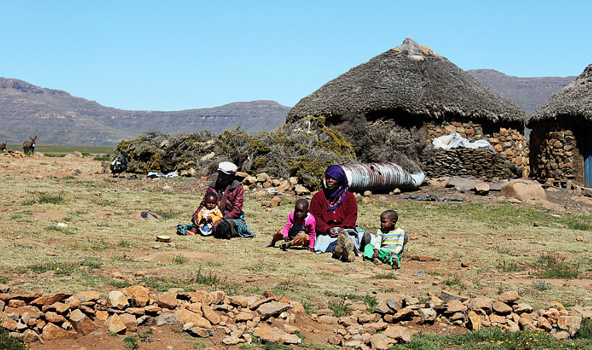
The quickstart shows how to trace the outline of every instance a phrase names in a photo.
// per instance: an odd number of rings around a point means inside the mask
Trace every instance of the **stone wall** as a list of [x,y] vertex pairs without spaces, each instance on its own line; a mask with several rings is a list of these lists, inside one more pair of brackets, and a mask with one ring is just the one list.
[[431,143],[435,138],[455,132],[472,142],[479,140],[486,140],[492,145],[494,149],[512,163],[521,168],[521,177],[528,177],[529,173],[529,148],[523,133],[524,128],[520,125],[504,125],[507,127],[502,127],[498,124],[489,122],[479,123],[471,121],[461,122],[431,121],[424,124],[424,128],[427,136],[427,141]]
[[422,160],[423,171],[428,177],[435,178],[447,176],[472,177],[488,181],[494,181],[504,179],[511,179],[521,177],[522,173],[522,169],[516,165],[507,160],[503,153],[498,153],[485,149],[454,148],[450,150],[438,149],[433,151]]
[[[539,123],[539,125],[533,127],[530,140],[532,152],[531,156],[532,172],[531,177],[540,181],[546,181],[570,179],[582,184],[584,183],[584,159],[578,148],[578,133],[583,133],[582,126],[568,125],[555,121]],[[583,146],[583,137],[581,137],[582,142],[581,149]]]

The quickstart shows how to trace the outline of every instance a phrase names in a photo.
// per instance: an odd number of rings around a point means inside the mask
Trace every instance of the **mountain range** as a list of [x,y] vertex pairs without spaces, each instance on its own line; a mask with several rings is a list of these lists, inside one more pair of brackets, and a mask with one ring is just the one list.
[[[232,103],[217,107],[167,112],[157,111],[130,111],[102,106],[96,102],[73,96],[64,91],[39,87],[17,79],[0,78],[0,141],[12,144],[18,144],[30,137],[39,136],[38,143],[51,145],[113,146],[122,140],[134,139],[150,131],[157,131],[170,134],[183,133],[193,133],[208,129],[214,133],[219,133],[239,126],[248,133],[276,130],[283,123],[290,108],[273,101],[265,100]],[[570,83],[575,77],[565,77],[521,78],[506,75],[495,70],[481,69],[466,71],[489,88],[512,100],[530,114],[556,92]]]

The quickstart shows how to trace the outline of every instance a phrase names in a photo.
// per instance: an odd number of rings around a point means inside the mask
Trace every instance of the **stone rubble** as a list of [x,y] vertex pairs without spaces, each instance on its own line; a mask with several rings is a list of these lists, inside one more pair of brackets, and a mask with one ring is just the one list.
[[156,292],[140,284],[111,292],[104,298],[96,291],[79,292],[75,295],[60,293],[45,297],[40,293],[10,293],[6,287],[0,295],[0,326],[8,329],[11,335],[29,343],[60,339],[71,339],[101,330],[122,334],[138,331],[138,327],[149,326],[180,325],[189,336],[207,338],[220,335],[223,343],[228,346],[252,342],[252,334],[265,342],[290,345],[301,343],[299,332],[316,330],[298,327],[297,317],[333,327],[333,334],[325,339],[329,344],[360,349],[386,349],[393,344],[410,342],[414,332],[409,324],[436,324],[447,327],[457,326],[475,330],[493,326],[512,332],[523,330],[540,330],[548,332],[558,339],[568,339],[577,333],[584,318],[592,318],[592,307],[575,306],[569,312],[560,302],[553,302],[543,309],[537,310],[525,303],[520,303],[520,297],[516,291],[505,292],[495,300],[484,297],[469,298],[443,291],[437,296],[432,294],[426,302],[421,302],[416,297],[394,294],[380,301],[371,314],[363,302],[346,301],[350,312],[348,316],[336,317],[333,310],[321,308],[307,315],[302,304],[275,296],[270,290],[259,296],[227,296],[224,291],[208,291],[185,292],[175,290]]

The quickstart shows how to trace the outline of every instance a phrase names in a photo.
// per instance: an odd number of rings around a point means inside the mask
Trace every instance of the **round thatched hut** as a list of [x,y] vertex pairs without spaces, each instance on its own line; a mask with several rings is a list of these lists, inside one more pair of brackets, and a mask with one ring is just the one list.
[[542,106],[533,112],[528,122],[528,126],[532,129],[530,140],[531,150],[530,158],[533,178],[544,181],[557,180],[572,180],[581,185],[592,188],[592,64],[585,68],[583,73],[570,84],[555,94]]
[[524,136],[525,112],[510,100],[490,90],[477,80],[442,56],[408,38],[399,47],[389,50],[354,68],[326,84],[316,91],[298,102],[288,113],[287,123],[309,115],[324,116],[329,124],[340,124],[348,114],[362,115],[370,122],[380,120],[394,120],[398,125],[410,128],[415,127],[420,130],[426,142],[430,142],[435,138],[455,131],[471,141],[487,139],[498,152],[503,152],[505,157],[523,169],[528,169],[528,151]]

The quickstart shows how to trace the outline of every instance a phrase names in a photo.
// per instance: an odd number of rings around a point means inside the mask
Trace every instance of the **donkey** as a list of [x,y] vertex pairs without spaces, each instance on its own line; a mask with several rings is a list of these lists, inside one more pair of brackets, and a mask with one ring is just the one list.
[[36,143],[35,144],[37,136],[36,136],[33,138],[29,137],[31,141],[27,141],[23,142],[23,149],[25,154],[32,153],[34,152]]
[[6,150],[6,142],[2,142],[1,144],[0,142],[0,150],[1,152],[5,152]]

